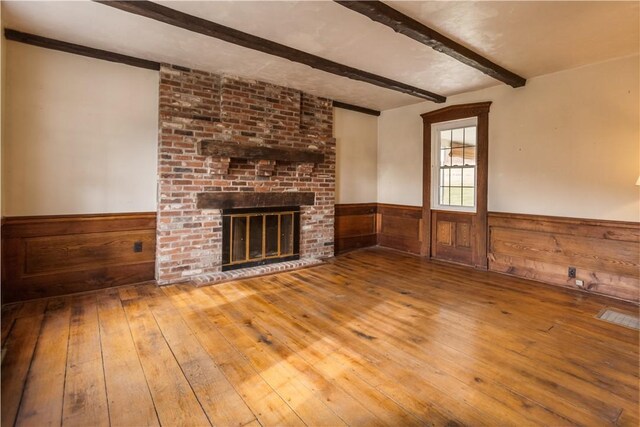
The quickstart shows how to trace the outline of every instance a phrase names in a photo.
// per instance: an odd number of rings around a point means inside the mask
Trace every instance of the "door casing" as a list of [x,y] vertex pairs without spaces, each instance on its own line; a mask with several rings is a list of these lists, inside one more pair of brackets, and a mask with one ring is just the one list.
[[437,226],[434,220],[439,211],[433,211],[431,207],[432,192],[431,187],[431,167],[432,140],[431,124],[473,117],[477,117],[477,142],[476,165],[477,169],[476,182],[476,212],[473,221],[472,245],[473,250],[468,263],[478,269],[487,269],[487,231],[488,161],[488,118],[491,102],[482,102],[449,106],[441,109],[422,114],[423,124],[423,193],[422,218],[421,255],[430,258],[435,255],[432,250],[436,242],[433,228]]

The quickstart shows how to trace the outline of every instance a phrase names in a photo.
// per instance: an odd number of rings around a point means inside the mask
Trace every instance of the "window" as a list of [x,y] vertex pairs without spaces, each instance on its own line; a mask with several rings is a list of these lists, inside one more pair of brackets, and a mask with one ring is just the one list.
[[477,137],[477,117],[440,123],[432,125],[432,181],[433,185],[432,208],[437,209],[476,212],[476,159]]

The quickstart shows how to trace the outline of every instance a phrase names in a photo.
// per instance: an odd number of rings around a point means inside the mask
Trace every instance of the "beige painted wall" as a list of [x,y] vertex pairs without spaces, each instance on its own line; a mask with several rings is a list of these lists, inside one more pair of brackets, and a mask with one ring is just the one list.
[[338,108],[334,108],[334,132],[336,139],[337,150],[336,161],[336,203],[367,203],[376,202],[377,198],[377,127],[378,117]]
[[4,148],[3,142],[4,128],[4,109],[5,95],[6,91],[4,89],[5,85],[6,65],[6,41],[3,35],[4,33],[4,22],[2,16],[2,8],[0,4],[0,83],[0,215],[1,217],[3,212],[2,197],[2,160]]
[[3,168],[3,212],[5,216],[156,211],[158,91],[158,72],[156,72],[7,41],[5,122]]
[[639,56],[633,56],[530,79],[524,88],[515,89],[502,85],[474,92],[449,97],[447,104],[422,103],[383,112],[379,120],[378,151],[378,202],[420,206],[422,202],[422,124],[419,114],[454,104],[485,101],[492,101],[489,124],[489,210],[493,211],[629,221],[640,221],[640,188],[634,185],[640,172]]

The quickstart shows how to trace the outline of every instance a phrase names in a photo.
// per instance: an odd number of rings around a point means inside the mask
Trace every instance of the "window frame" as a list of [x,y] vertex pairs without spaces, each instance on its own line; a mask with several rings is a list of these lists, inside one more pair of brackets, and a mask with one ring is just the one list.
[[459,212],[477,213],[478,201],[478,163],[477,148],[475,153],[474,180],[474,202],[472,207],[444,205],[440,204],[439,190],[441,186],[440,177],[440,171],[442,170],[440,166],[440,154],[441,146],[440,133],[443,131],[474,126],[476,129],[476,146],[478,146],[478,116],[470,117],[431,124],[431,201],[431,209],[436,210]]

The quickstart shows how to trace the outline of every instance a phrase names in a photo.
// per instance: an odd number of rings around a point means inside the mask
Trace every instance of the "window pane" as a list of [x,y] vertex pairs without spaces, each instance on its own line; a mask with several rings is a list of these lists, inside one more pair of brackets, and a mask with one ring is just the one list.
[[462,204],[462,188],[458,187],[451,187],[450,190],[450,201],[449,205],[454,206],[461,206]]
[[438,194],[439,204],[443,206],[460,207],[475,207],[476,162],[477,126],[468,126],[442,131],[437,134],[439,138],[438,169],[437,178],[438,182],[433,184],[438,186]]
[[474,125],[473,127],[469,127],[465,128],[465,145],[476,145],[476,128]]
[[452,145],[453,147],[460,146],[464,143],[464,128],[459,128],[457,129],[452,129]]
[[443,205],[449,205],[449,187],[440,187],[440,204]]
[[451,164],[451,150],[449,149],[443,149],[442,151],[441,149],[440,165],[443,166],[450,166]]
[[452,168],[450,171],[451,175],[450,180],[450,185],[453,186],[462,186],[462,169],[458,168]]
[[476,150],[476,146],[465,146],[464,155],[464,164],[467,165],[475,165]]
[[455,166],[459,166],[463,165],[463,145],[461,144],[459,145],[455,143],[451,150],[451,156],[452,160],[451,164]]
[[475,186],[475,168],[473,167],[465,167],[463,170],[463,180],[462,185],[467,186]]
[[472,207],[476,204],[474,202],[475,188],[471,188],[465,187],[461,190],[463,190],[462,195],[462,205],[466,207]]
[[449,148],[451,145],[451,130],[447,130],[445,131],[441,131],[440,134],[440,148]]
[[450,169],[442,169],[440,170],[441,174],[439,186],[449,186],[450,180],[449,178],[450,174]]

